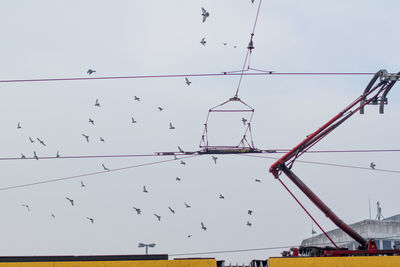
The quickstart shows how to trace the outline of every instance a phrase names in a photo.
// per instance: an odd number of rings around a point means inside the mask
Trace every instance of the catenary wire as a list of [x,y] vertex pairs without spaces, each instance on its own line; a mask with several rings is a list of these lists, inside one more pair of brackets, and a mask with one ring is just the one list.
[[20,188],[32,186],[37,185],[45,184],[62,181],[74,179],[84,177],[97,175],[102,174],[119,171],[123,170],[136,168],[146,166],[154,165],[163,163],[177,160],[182,159],[195,157],[201,155],[189,155],[191,156],[180,157],[176,159],[170,159],[152,162],[140,164],[124,167],[107,170],[101,171],[82,174],[64,177],[60,178],[44,180],[36,182],[29,183],[12,186],[11,186],[0,188],[0,191],[2,191]]
[[[276,246],[266,247],[252,248],[240,249],[224,250],[210,251],[185,253],[181,253],[169,254],[169,256],[179,256],[198,255],[211,254],[232,253],[248,252],[255,251],[259,251],[272,250],[289,248],[294,247],[298,247],[298,245],[286,245],[284,246]],[[400,236],[396,235],[397,236],[390,236],[380,237],[382,238],[377,237],[374,239],[390,239],[399,238]],[[323,242],[325,243],[318,243],[312,245],[314,246],[325,246],[331,244],[327,242]],[[347,240],[349,241],[345,241],[335,242],[338,244],[344,244],[353,242],[353,240]]]
[[39,82],[47,82],[70,81],[78,81],[101,80],[107,80],[130,79],[140,79],[163,78],[173,78],[196,77],[202,77],[225,76],[236,76],[240,75],[249,76],[268,76],[266,75],[275,76],[313,76],[317,75],[324,76],[356,76],[373,75],[376,73],[358,72],[281,72],[261,71],[263,72],[243,73],[231,73],[227,72],[217,73],[211,73],[189,74],[167,74],[145,75],[118,76],[89,77],[76,77],[54,78],[23,79],[10,79],[0,80],[0,83],[16,83]]
[[[156,157],[171,156],[171,154],[162,154],[163,152],[150,154],[119,154],[97,155],[76,155],[58,156],[60,157],[54,156],[45,156],[39,157],[40,160],[61,159],[80,159],[103,158],[120,158],[143,157]],[[393,152],[400,152],[400,149],[357,149],[353,150],[318,150],[306,151],[305,153],[311,154],[320,153],[370,153]],[[275,154],[288,153],[289,149],[274,149],[270,150],[263,150],[262,154]],[[33,157],[27,157],[23,158],[19,157],[0,157],[0,161],[21,160],[37,160]],[[167,152],[170,153],[178,153],[174,155],[180,156],[184,155],[177,152]],[[196,154],[196,151],[190,153]]]
[[[325,163],[321,162],[311,161],[300,160],[296,160],[296,162],[306,163],[320,165],[336,167],[348,168],[357,169],[367,170],[372,171],[376,171],[394,173],[400,173],[400,171],[399,170],[379,169],[376,168],[374,169],[366,167],[357,166],[340,164]],[[265,156],[253,155],[245,154],[241,156],[244,156],[260,158],[272,159],[275,160],[280,158],[274,157]]]

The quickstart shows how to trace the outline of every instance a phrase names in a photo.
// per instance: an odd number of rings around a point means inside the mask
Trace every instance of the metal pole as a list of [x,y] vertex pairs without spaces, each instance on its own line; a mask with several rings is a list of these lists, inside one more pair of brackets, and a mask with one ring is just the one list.
[[148,254],[148,245],[145,245],[146,253],[147,256]]

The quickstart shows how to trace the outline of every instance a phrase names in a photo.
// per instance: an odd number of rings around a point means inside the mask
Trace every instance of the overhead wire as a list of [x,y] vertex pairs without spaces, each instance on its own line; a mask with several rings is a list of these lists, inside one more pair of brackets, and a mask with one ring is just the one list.
[[68,180],[85,177],[114,172],[129,169],[159,164],[177,160],[182,159],[195,157],[201,155],[191,155],[189,156],[182,157],[175,159],[170,159],[152,162],[139,164],[135,165],[118,168],[107,170],[88,173],[70,176],[59,178],[45,180],[29,183],[11,186],[5,187],[0,188],[0,191],[2,191],[20,188],[32,186],[57,182]]
[[164,78],[173,78],[196,77],[202,77],[225,76],[264,76],[268,75],[275,76],[313,76],[317,75],[322,76],[358,76],[373,75],[376,73],[362,72],[279,72],[258,70],[259,72],[240,73],[245,70],[235,72],[209,73],[187,74],[168,74],[146,75],[113,76],[93,77],[75,77],[53,78],[22,79],[8,79],[0,80],[0,83],[17,83],[40,82],[47,82],[70,81],[83,81],[106,80],[133,79],[141,79]]

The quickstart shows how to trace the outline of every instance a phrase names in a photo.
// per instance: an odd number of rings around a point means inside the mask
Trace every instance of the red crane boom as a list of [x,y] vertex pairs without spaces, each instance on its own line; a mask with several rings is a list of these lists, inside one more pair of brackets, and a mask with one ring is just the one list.
[[357,98],[349,105],[316,131],[309,135],[300,143],[291,150],[272,165],[269,170],[278,180],[282,171],[313,203],[334,223],[341,229],[360,244],[362,249],[371,249],[368,241],[351,228],[345,223],[307,186],[297,177],[291,169],[296,159],[312,147],[357,112],[364,113],[364,107],[369,104],[379,105],[381,114],[384,110],[384,104],[387,104],[387,94],[400,77],[400,72],[396,74],[390,74],[385,70],[381,70],[376,73],[367,86],[362,95]]

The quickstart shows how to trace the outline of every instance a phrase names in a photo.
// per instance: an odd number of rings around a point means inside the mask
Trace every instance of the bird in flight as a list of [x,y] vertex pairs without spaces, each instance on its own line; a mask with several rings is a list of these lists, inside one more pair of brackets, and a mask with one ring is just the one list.
[[87,142],[89,142],[89,136],[84,134],[81,135],[86,139]]
[[223,195],[221,193],[219,196],[220,199],[225,199]]
[[370,165],[371,168],[374,169],[375,169],[376,165],[375,163],[371,162]]
[[103,169],[107,171],[110,171],[110,169],[108,169],[103,163],[102,165]]
[[254,3],[254,0],[251,0],[252,3]]
[[227,45],[227,42],[225,42],[221,43],[225,46]]
[[66,198],[70,203],[73,207],[74,205],[74,200],[67,197]]
[[247,119],[243,117],[242,119],[243,125],[246,125]]
[[93,224],[94,223],[94,219],[89,217],[85,217],[89,220],[91,220],[89,221]]
[[33,143],[34,143],[34,141],[30,136],[29,138],[30,142]]
[[148,192],[145,186],[143,186],[143,191],[144,193],[148,193]]
[[134,96],[134,100],[139,101],[140,101],[140,98],[136,96]]
[[18,122],[17,127],[17,129],[21,129],[23,127],[20,126],[20,122]]
[[158,219],[159,222],[161,220],[161,216],[156,214],[153,215]]
[[30,211],[30,209],[29,205],[25,204],[23,204],[21,205],[27,209],[27,211]]
[[261,180],[259,179],[255,179],[255,182],[257,182],[261,183]]
[[253,210],[252,212],[252,210],[248,210],[248,215],[252,215]]
[[133,207],[133,210],[134,208],[136,212],[139,216],[141,213],[141,209],[139,208]]
[[209,12],[207,12],[202,6],[201,10],[202,8],[202,18],[203,16],[202,20],[203,24],[206,20],[208,16],[209,18]]
[[251,224],[248,220],[246,224],[246,225],[250,227],[252,226],[252,222]]
[[201,229],[205,231],[207,230],[207,227],[203,224],[205,223],[201,222]]
[[51,217],[55,219],[56,218],[55,213],[54,215],[52,212]]
[[180,177],[176,177],[177,182],[178,181],[181,181],[181,178]]
[[175,214],[175,210],[173,210],[170,206],[168,207],[171,212],[171,213]]
[[186,236],[188,237],[186,238],[189,238],[193,236],[190,234]]
[[172,124],[172,122],[170,122],[169,127],[169,129],[175,129],[175,128]]
[[92,73],[96,72],[96,70],[90,69],[88,69],[87,72],[89,75],[94,74]]
[[103,142],[105,142],[105,140],[101,137],[100,136],[100,141]]
[[212,156],[212,160],[213,160],[216,165],[217,163],[217,161],[218,157],[214,156]]
[[101,106],[97,98],[94,105],[98,107],[100,107]]
[[59,151],[57,151],[56,156],[58,159],[60,156]]
[[89,124],[90,122],[93,126],[94,124],[94,120],[90,118],[89,119]]
[[43,140],[42,140],[38,138],[37,139],[40,143],[41,144],[44,146],[46,146],[46,145]]
[[86,187],[86,186],[83,182],[82,180],[81,182],[81,187]]
[[21,158],[24,159],[26,158],[24,154],[21,153]]
[[131,121],[132,119],[132,123],[137,123],[137,122],[132,116]]
[[206,42],[204,37],[203,37],[200,42],[204,47],[206,43]]
[[164,109],[162,107],[158,107],[158,110],[161,111]]
[[191,84],[191,80],[190,82],[189,80],[186,76],[185,78],[186,84],[189,86]]
[[180,164],[185,166],[186,165],[186,161],[185,163],[182,159],[180,163]]
[[184,204],[186,208],[191,208],[190,204],[189,206],[185,201]]
[[39,159],[36,153],[36,151],[34,151],[34,157],[37,161]]

